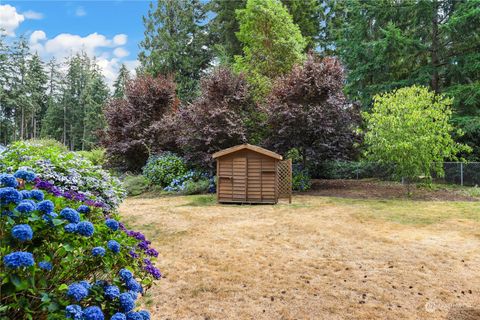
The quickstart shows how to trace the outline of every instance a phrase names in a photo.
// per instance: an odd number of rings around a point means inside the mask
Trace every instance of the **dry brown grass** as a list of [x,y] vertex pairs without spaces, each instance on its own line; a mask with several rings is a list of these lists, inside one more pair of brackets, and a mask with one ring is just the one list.
[[295,196],[292,205],[261,206],[215,205],[208,196],[157,198],[129,198],[120,209],[128,225],[145,232],[161,252],[158,264],[166,277],[150,290],[143,300],[155,319],[480,319],[480,205],[474,202],[426,202],[402,200],[357,200],[310,196]]

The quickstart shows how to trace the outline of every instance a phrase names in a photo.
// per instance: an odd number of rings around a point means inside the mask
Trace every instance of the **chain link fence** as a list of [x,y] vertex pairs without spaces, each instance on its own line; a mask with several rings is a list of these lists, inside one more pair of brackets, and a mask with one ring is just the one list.
[[[383,164],[371,162],[357,162],[336,161],[324,163],[316,164],[310,167],[309,171],[313,178],[328,179],[371,179],[373,178],[382,180],[393,181],[397,180],[394,174],[394,165]],[[443,177],[433,175],[433,182],[438,183],[456,184],[466,186],[480,186],[480,162],[443,162],[444,173]]]

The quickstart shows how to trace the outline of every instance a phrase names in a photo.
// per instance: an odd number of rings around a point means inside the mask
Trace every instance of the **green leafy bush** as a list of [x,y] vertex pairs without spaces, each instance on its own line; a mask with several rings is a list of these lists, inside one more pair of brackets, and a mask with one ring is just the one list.
[[189,195],[200,194],[204,194],[209,192],[210,182],[210,180],[206,179],[200,179],[202,180],[194,181],[187,181],[184,188],[181,192],[182,194]]
[[118,215],[113,211],[106,211],[105,207],[95,202],[73,200],[57,194],[52,187],[44,191],[37,188],[44,185],[31,171],[19,170],[13,175],[0,173],[0,255],[3,259],[0,263],[0,288],[1,296],[0,319],[109,319],[117,312],[127,313],[134,310],[136,297],[152,285],[153,281],[161,277],[160,271],[153,266],[152,257],[157,257],[158,253],[151,247],[143,234],[126,229],[124,225],[118,222]]
[[143,174],[152,184],[157,185],[163,187],[170,185],[173,180],[178,178],[182,176],[187,172],[187,168],[184,159],[174,154],[169,152],[165,152],[158,156],[151,156],[148,160],[146,164],[143,169]]
[[292,180],[292,186],[293,190],[298,191],[308,191],[311,187],[311,178],[307,170],[294,170]]
[[14,171],[18,169],[23,168],[35,171],[40,179],[53,183],[58,190],[63,193],[74,193],[93,200],[102,202],[110,207],[115,208],[120,204],[126,194],[120,180],[98,166],[96,166],[90,161],[84,158],[77,153],[68,151],[64,146],[57,142],[52,140],[30,140],[26,141],[19,141],[9,145],[5,151],[0,156],[0,170],[7,171]]
[[149,186],[149,181],[142,175],[128,175],[124,178],[123,183],[128,195],[130,196],[134,196],[139,195],[147,191]]
[[84,158],[85,158],[92,162],[92,164],[96,165],[97,166],[102,166],[104,165],[106,160],[105,157],[105,149],[101,148],[96,148],[89,151],[77,151],[78,154]]

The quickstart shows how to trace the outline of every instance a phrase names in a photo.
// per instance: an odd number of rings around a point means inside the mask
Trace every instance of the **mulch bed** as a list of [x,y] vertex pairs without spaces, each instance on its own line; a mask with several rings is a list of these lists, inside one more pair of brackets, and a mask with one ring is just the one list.
[[364,199],[406,199],[417,200],[440,201],[479,201],[479,198],[463,194],[459,191],[445,189],[433,190],[423,187],[411,186],[412,195],[408,196],[406,187],[399,183],[367,179],[363,180],[348,180],[340,179],[334,180],[314,179],[312,182],[312,188],[307,192],[299,194],[304,194],[335,197],[355,198]]

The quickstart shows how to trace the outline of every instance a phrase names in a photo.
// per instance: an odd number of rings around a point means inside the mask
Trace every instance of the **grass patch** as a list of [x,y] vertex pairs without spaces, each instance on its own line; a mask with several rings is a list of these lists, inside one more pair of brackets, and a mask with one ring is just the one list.
[[402,224],[424,226],[443,222],[452,219],[465,219],[480,222],[480,207],[478,203],[474,202],[456,202],[424,201],[402,200],[372,200],[358,199],[336,198],[329,198],[328,203],[347,206],[349,211],[356,217],[363,219],[379,219]]
[[188,199],[191,200],[187,203],[182,206],[197,206],[201,207],[206,206],[216,205],[216,195],[212,194],[207,194],[209,195],[201,195],[189,196]]

